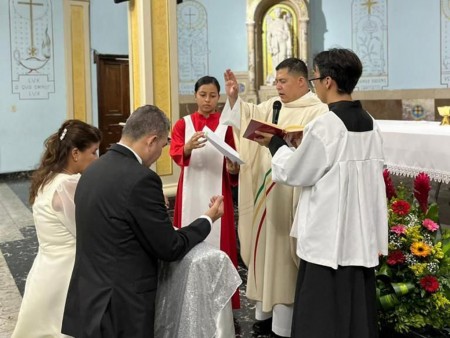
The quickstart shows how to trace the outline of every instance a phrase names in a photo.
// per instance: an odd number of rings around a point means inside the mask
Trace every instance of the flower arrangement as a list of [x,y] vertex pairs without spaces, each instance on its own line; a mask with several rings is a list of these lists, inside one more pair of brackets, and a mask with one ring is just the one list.
[[400,333],[408,332],[412,329],[441,329],[450,325],[450,233],[442,230],[438,224],[438,208],[436,203],[428,204],[428,196],[431,188],[429,175],[421,172],[414,180],[414,189],[412,193],[401,183],[396,189],[393,184],[387,168],[384,172],[388,207],[389,241],[389,255],[381,258],[380,266],[377,270],[377,291],[380,310],[379,317],[381,327],[390,328]]

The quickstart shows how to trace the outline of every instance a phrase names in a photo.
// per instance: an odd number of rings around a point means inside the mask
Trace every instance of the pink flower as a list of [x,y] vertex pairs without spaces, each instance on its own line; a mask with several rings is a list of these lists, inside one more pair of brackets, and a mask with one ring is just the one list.
[[414,195],[417,200],[419,203],[420,208],[424,214],[426,212],[428,208],[428,195],[431,188],[430,182],[430,178],[427,174],[422,172],[417,175],[414,181]]
[[401,235],[406,233],[406,227],[404,225],[398,224],[399,225],[392,226],[390,229],[390,231],[396,233],[397,235]]
[[439,229],[439,225],[430,219],[424,219],[422,223],[423,226],[427,229],[432,232],[437,231],[435,230]]
[[409,203],[407,201],[403,200],[397,200],[392,203],[392,209],[394,213],[400,216],[406,216],[409,212],[411,207]]
[[386,190],[386,194],[388,201],[397,196],[394,185],[393,184],[391,179],[390,174],[388,169],[384,169],[383,173],[383,177],[385,182]]

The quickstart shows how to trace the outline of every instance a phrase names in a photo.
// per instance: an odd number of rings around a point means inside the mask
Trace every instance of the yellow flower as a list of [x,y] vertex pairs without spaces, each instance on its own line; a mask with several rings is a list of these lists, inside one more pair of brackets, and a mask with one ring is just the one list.
[[444,308],[449,305],[450,305],[450,300],[447,299],[442,293],[438,292],[436,293],[435,293],[431,296],[432,298],[436,309]]
[[425,269],[427,265],[426,263],[417,263],[410,266],[410,269],[414,272],[415,276],[419,276],[423,275]]
[[425,257],[428,256],[431,252],[431,248],[426,243],[422,242],[415,242],[411,245],[410,249],[413,254],[417,256]]
[[412,226],[406,229],[406,235],[410,240],[415,241],[421,241],[423,238],[421,231],[422,231],[422,227],[419,225],[414,225],[416,226]]
[[444,253],[442,249],[442,242],[438,242],[434,247],[432,250],[433,255],[434,253],[434,258],[439,259],[445,258],[444,257]]

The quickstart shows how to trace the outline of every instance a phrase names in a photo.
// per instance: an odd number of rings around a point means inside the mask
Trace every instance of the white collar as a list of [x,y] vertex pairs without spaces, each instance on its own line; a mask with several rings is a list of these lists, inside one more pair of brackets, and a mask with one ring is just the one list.
[[118,144],[130,150],[135,156],[137,160],[138,160],[140,164],[142,164],[142,160],[141,158],[133,149],[126,145],[122,143],[118,142],[117,144]]

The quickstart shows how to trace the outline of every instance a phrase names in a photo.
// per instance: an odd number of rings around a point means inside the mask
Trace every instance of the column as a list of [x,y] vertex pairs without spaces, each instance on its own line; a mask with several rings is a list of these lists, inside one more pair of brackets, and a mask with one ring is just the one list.
[[308,60],[308,44],[307,40],[308,36],[308,19],[300,19],[299,22],[299,30],[298,43],[300,52],[299,57],[301,59],[305,61],[306,63]]
[[91,76],[90,67],[90,48],[89,11],[89,0],[72,0],[64,2],[65,32],[66,50],[67,78],[67,106],[68,118],[75,118],[90,123],[92,122],[91,86],[90,81]]
[[[130,92],[131,110],[134,111],[137,107],[147,104],[156,105],[167,114],[168,118],[172,121],[173,107],[177,107],[177,74],[176,29],[176,2],[164,0],[131,0],[129,4],[129,49],[130,71]],[[172,161],[169,155],[167,146],[155,166],[156,172],[161,176],[168,176],[168,182],[173,184],[173,174]]]
[[254,36],[255,30],[255,21],[247,21],[247,25],[248,47],[248,65],[249,87],[248,95],[252,96],[256,96],[255,75],[255,40]]

